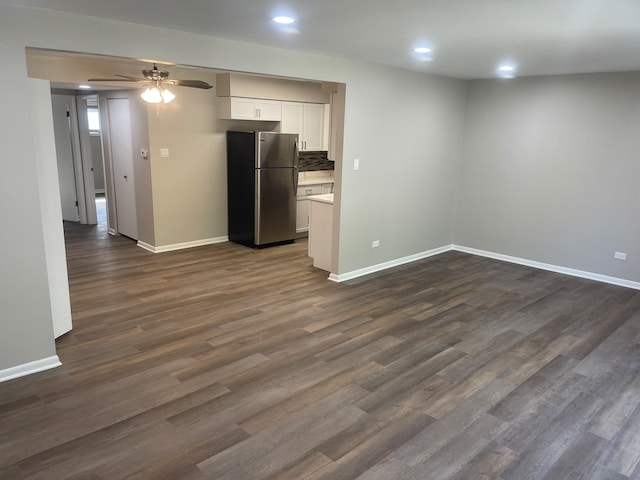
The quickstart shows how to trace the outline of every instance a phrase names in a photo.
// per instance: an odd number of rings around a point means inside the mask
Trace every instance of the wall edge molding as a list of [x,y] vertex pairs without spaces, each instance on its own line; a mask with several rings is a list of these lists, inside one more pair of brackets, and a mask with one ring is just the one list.
[[39,372],[54,368],[62,365],[57,355],[56,355],[8,368],[0,371],[0,383]]
[[629,288],[633,289],[640,290],[640,282],[633,281],[580,270],[560,266],[497,253],[454,244],[452,244],[452,250],[494,259],[531,267],[539,269],[567,275],[582,278]]
[[160,253],[190,248],[207,245],[228,242],[228,236],[223,236],[219,237],[216,237],[187,242],[166,245],[158,246],[154,246],[142,241],[138,240],[137,245],[142,248],[153,253]]

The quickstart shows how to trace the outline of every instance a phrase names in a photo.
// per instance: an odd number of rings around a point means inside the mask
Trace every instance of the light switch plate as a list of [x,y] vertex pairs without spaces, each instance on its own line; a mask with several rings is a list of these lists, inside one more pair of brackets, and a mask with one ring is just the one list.
[[359,169],[359,159],[354,159],[354,162],[353,167],[354,171],[360,170]]
[[160,157],[163,158],[168,158],[169,156],[169,149],[167,148],[161,148],[160,151]]

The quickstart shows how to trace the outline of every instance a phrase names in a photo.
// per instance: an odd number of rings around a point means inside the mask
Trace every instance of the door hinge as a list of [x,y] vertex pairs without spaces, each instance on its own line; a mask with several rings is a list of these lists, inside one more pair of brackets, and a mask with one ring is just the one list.
[[70,117],[70,111],[67,111],[66,114],[67,117]]
[[76,199],[75,204],[76,207],[79,206],[78,202]]

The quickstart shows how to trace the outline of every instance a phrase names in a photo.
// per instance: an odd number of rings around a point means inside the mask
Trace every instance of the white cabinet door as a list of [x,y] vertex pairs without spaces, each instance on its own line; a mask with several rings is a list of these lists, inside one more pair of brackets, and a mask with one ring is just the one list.
[[323,184],[316,184],[302,185],[298,187],[297,196],[296,229],[297,233],[307,232],[309,229],[309,216],[310,202],[307,198],[312,195],[324,194],[333,192],[333,183],[327,183]]
[[251,120],[280,121],[281,117],[281,101],[264,100],[251,98],[237,97],[221,97],[219,100],[219,118],[223,119],[242,120]]
[[323,149],[324,145],[324,129],[325,125],[324,116],[325,109],[324,104],[303,104],[303,140],[304,150],[313,151],[319,151]]
[[299,136],[299,151],[317,151],[326,150],[327,147],[325,137],[325,105],[308,103],[290,102],[284,101],[282,106],[281,133],[297,133]]
[[254,99],[245,98],[231,97],[230,101],[231,103],[231,119],[241,119],[252,120],[256,118],[255,105]]
[[298,233],[307,232],[309,228],[309,215],[310,201],[304,197],[299,197],[297,202],[296,221],[296,232]]
[[260,120],[269,121],[281,121],[281,101],[259,100],[255,100],[255,105],[256,119]]
[[[303,107],[302,103],[283,101],[281,107],[281,133],[285,133],[298,134],[300,143],[302,141]],[[302,145],[299,145],[299,149],[302,149]]]

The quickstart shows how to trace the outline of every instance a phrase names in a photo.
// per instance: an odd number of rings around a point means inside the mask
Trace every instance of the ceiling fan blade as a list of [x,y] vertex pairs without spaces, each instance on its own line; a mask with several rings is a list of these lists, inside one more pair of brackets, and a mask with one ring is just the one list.
[[128,79],[132,81],[145,81],[146,79],[144,78],[128,76],[126,75],[116,74],[116,76],[124,79]]
[[147,80],[135,79],[113,78],[91,78],[86,81],[91,82],[121,82],[138,83],[146,81]]
[[211,85],[206,82],[199,80],[179,80],[176,79],[172,80],[166,80],[165,83],[170,83],[174,85],[181,86],[196,88],[205,89],[211,89],[213,85]]

